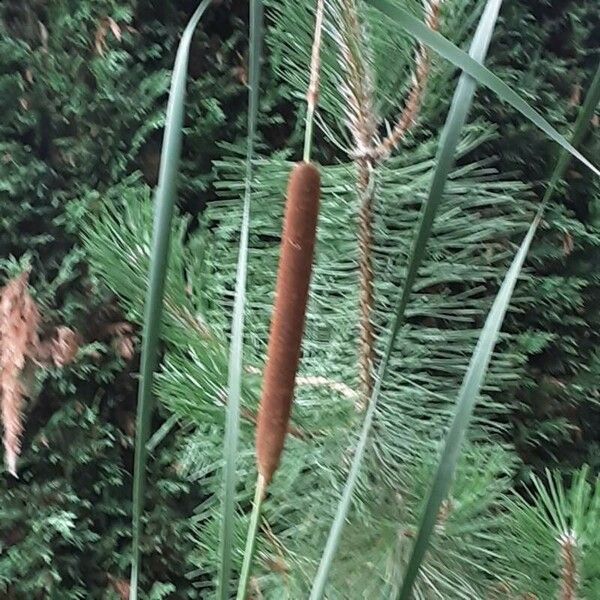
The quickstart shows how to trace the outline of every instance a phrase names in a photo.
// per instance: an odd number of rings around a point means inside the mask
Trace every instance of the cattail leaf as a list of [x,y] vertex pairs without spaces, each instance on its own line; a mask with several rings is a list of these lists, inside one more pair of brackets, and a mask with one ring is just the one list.
[[579,152],[541,115],[534,109],[518,94],[514,90],[476,60],[457,47],[437,32],[432,31],[402,7],[387,0],[369,0],[370,4],[392,19],[406,32],[472,77],[480,84],[488,88],[498,95],[500,99],[506,102],[512,106],[541,130],[550,138],[560,145],[597,175],[600,175],[600,170],[589,161]]
[[[462,443],[490,361],[515,285],[546,205],[551,198],[557,182],[563,176],[571,156],[567,151],[563,151],[553,171],[550,182],[539,209],[506,275],[486,320],[473,353],[459,393],[455,411],[423,514],[413,549],[404,578],[399,600],[409,600],[421,564],[424,557],[439,514],[440,507],[447,495],[451,485]],[[600,65],[575,123],[572,139],[572,144],[578,144],[586,133],[588,124],[600,99]],[[556,496],[555,504],[561,503]]]
[[250,210],[252,183],[252,166],[258,106],[258,99],[263,18],[262,0],[250,0],[250,38],[249,91],[245,182],[244,199],[236,277],[228,369],[228,395],[224,447],[223,489],[219,573],[217,583],[217,597],[225,600],[229,597],[233,550],[236,488],[236,468],[238,448],[243,351],[244,323],[248,253],[248,241],[250,222]]
[[132,526],[133,532],[130,600],[136,600],[138,596],[138,585],[141,562],[140,546],[141,534],[141,519],[144,506],[145,474],[148,451],[146,445],[149,435],[154,402],[152,395],[153,377],[156,364],[163,304],[164,286],[168,265],[171,225],[177,191],[177,182],[181,150],[187,68],[192,35],[200,19],[212,0],[203,0],[193,14],[184,31],[178,49],[172,74],[161,154],[158,184],[155,199],[155,212],[152,241],[149,283],[146,294],[136,421],[136,438],[133,485],[133,515]]
[[[442,134],[436,158],[436,166],[428,196],[413,245],[402,292],[396,305],[395,314],[390,333],[379,368],[349,473],[345,485],[311,591],[311,600],[318,600],[322,598],[330,569],[335,555],[347,516],[365,452],[383,380],[385,379],[391,354],[399,331],[404,321],[404,315],[417,274],[424,257],[427,244],[433,225],[435,215],[442,200],[445,184],[453,162],[461,131],[467,117],[475,90],[476,83],[469,75],[462,74],[459,80]],[[480,19],[469,53],[475,61],[482,61],[487,53],[492,34],[502,0],[489,0]]]
[[403,583],[398,600],[408,600],[411,596],[413,586],[429,543],[430,538],[436,523],[439,509],[449,490],[460,452],[460,448],[485,376],[498,335],[519,275],[541,217],[540,211],[530,227],[507,273],[486,320],[470,362],[458,396],[457,405],[431,489],[422,517],[412,553],[403,579]]

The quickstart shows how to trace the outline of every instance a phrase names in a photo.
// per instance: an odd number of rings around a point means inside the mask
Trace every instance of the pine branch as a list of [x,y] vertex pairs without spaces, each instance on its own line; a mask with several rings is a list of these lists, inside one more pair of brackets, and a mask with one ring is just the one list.
[[[374,236],[373,229],[375,205],[377,163],[388,158],[415,122],[422,102],[430,67],[430,56],[427,48],[420,43],[416,53],[412,87],[405,103],[405,107],[392,131],[384,140],[379,140],[377,133],[377,118],[374,111],[374,89],[368,40],[359,19],[356,0],[339,0],[339,18],[342,28],[335,36],[339,49],[339,60],[345,76],[342,92],[346,100],[348,115],[346,121],[354,140],[353,156],[356,164],[357,180],[357,194],[360,206],[358,218],[359,272],[359,364],[360,396],[356,406],[359,411],[364,410],[373,388],[376,337],[373,319],[375,309],[373,251]],[[427,0],[425,4],[426,24],[433,30],[437,30],[439,23],[440,0]]]

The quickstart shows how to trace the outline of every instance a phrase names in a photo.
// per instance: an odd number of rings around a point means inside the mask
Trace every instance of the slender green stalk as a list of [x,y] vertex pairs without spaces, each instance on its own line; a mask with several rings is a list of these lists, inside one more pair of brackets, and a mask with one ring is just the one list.
[[[307,93],[307,110],[304,152],[303,160],[308,163],[310,159],[314,117],[318,96],[320,61],[320,53],[324,7],[324,0],[317,0],[315,31],[311,59],[311,67],[309,87]],[[244,555],[237,596],[237,600],[245,600],[254,553],[262,502],[268,484],[264,477],[259,473],[255,490],[255,495]],[[245,272],[240,274],[238,262],[238,270],[236,282],[236,291],[240,283],[241,278],[245,282]],[[247,254],[247,230],[243,239],[245,247],[240,250],[240,256]],[[225,540],[225,533],[232,527],[227,525],[227,517],[225,516],[222,536]],[[236,401],[236,419],[239,419],[239,389]],[[226,588],[222,587],[221,599],[226,600]],[[251,176],[250,170],[246,175],[247,186]],[[228,418],[233,404],[230,396]],[[241,370],[241,354],[238,364],[233,365]],[[233,519],[233,503],[230,518]],[[248,155],[248,166],[252,157]],[[230,556],[225,557],[230,561]],[[255,22],[251,17],[251,23]],[[230,374],[232,366],[230,363]]]
[[248,253],[248,240],[250,224],[250,211],[252,184],[252,167],[258,106],[258,96],[260,73],[260,61],[262,37],[263,8],[261,0],[250,0],[250,54],[249,77],[249,102],[247,132],[247,145],[244,200],[236,279],[228,373],[228,395],[224,449],[224,463],[220,558],[217,586],[217,597],[223,600],[229,599],[229,593],[232,565],[232,552],[234,541],[235,506],[236,496],[236,468],[238,449],[243,351],[244,322]]
[[255,494],[244,554],[244,557],[236,600],[245,600],[250,574],[255,548],[263,498],[266,491],[266,482],[263,476],[259,474],[256,481]]
[[154,372],[156,364],[162,314],[165,278],[167,270],[172,217],[177,193],[177,181],[182,141],[185,89],[189,53],[192,35],[200,19],[212,0],[203,0],[192,16],[182,36],[174,66],[168,103],[159,174],[155,203],[156,209],[153,232],[149,284],[146,296],[136,422],[136,443],[134,459],[132,541],[132,566],[130,586],[130,600],[137,600],[141,559],[140,545],[141,541],[142,515],[144,506],[145,474],[148,453],[146,445],[149,436],[153,406],[152,389]]
[[578,151],[540,114],[534,109],[518,94],[488,69],[461,50],[440,34],[431,30],[398,4],[393,3],[388,0],[368,0],[369,3],[391,18],[407,33],[429,47],[441,56],[472,77],[481,85],[489,89],[498,95],[500,99],[509,104],[529,120],[549,137],[561,146],[593,172],[600,176],[600,170],[589,161]]
[[[320,600],[323,596],[329,573],[347,517],[364,456],[381,389],[382,383],[386,376],[389,362],[398,333],[404,321],[405,312],[419,268],[425,255],[425,249],[431,233],[435,216],[442,200],[445,184],[452,166],[461,131],[467,117],[475,90],[475,81],[470,77],[463,74],[456,89],[440,142],[433,179],[414,243],[402,292],[397,303],[392,327],[379,368],[351,466],[313,585],[310,600]],[[474,60],[482,61],[486,55],[502,0],[488,0],[472,42],[470,53]]]
[[306,163],[310,161],[312,146],[315,107],[312,105],[308,105],[307,109],[306,122],[304,144],[303,159]]

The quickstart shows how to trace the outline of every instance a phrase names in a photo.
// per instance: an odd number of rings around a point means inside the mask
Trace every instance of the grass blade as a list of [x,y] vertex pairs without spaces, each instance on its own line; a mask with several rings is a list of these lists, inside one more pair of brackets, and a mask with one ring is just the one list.
[[457,406],[427,503],[422,516],[419,529],[403,582],[399,600],[408,600],[436,523],[439,509],[449,490],[458,458],[462,442],[485,376],[497,338],[517,280],[542,214],[540,210],[536,216],[527,233],[507,273],[486,320],[473,354],[458,396]]
[[136,422],[136,437],[133,486],[132,553],[132,566],[130,586],[130,600],[137,600],[141,557],[140,547],[141,535],[141,520],[144,506],[145,474],[148,451],[146,445],[149,436],[153,404],[152,392],[153,376],[156,364],[163,304],[164,288],[167,269],[172,218],[177,191],[177,180],[181,150],[184,109],[185,88],[189,54],[192,35],[200,19],[212,0],[203,0],[194,13],[184,31],[178,49],[172,75],[161,155],[159,177],[155,200],[156,210],[153,229],[149,283],[146,296]]
[[229,598],[234,530],[236,486],[236,467],[238,446],[243,348],[245,296],[246,286],[252,176],[252,164],[258,107],[258,95],[263,14],[262,0],[250,0],[250,46],[248,122],[244,201],[236,279],[230,348],[228,376],[228,395],[224,449],[223,491],[219,572],[217,583],[217,597],[223,600]]
[[[456,408],[424,512],[399,596],[399,600],[409,600],[422,561],[425,555],[437,518],[441,504],[448,494],[460,452],[460,448],[484,379],[515,285],[546,205],[551,198],[558,182],[563,175],[571,157],[570,153],[563,150],[552,174],[550,182],[538,211],[507,273],[486,320],[473,353],[459,393]],[[600,64],[575,123],[572,139],[572,144],[579,144],[585,133],[589,122],[600,99]]]
[[585,165],[597,175],[600,175],[600,170],[591,163],[579,152],[546,120],[510,87],[480,63],[467,54],[437,32],[432,31],[406,10],[388,0],[368,0],[372,5],[392,19],[409,34],[472,77],[481,85],[488,88],[498,95],[501,99],[512,106],[547,135]]
[[[313,585],[310,600],[320,600],[323,596],[328,576],[339,542],[349,509],[363,459],[381,388],[382,382],[386,377],[389,361],[399,330],[403,323],[406,307],[420,266],[424,258],[426,245],[431,233],[435,216],[442,200],[446,181],[453,164],[455,154],[461,131],[471,106],[476,84],[472,78],[463,73],[459,80],[440,141],[436,159],[436,167],[430,189],[413,246],[405,280],[401,295],[396,306],[394,321],[379,369],[349,473],[336,513]],[[488,0],[480,20],[470,48],[470,54],[475,61],[482,61],[486,55],[502,0]]]

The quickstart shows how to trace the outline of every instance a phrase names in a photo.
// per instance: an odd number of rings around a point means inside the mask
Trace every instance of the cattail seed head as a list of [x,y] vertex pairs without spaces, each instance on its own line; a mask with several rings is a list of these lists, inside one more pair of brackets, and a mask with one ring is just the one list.
[[301,162],[294,167],[288,182],[287,194],[274,306],[272,315],[266,365],[257,423],[256,446],[258,472],[268,484],[278,466],[288,426],[301,347],[316,233],[320,191],[320,176],[317,167],[313,163]]

